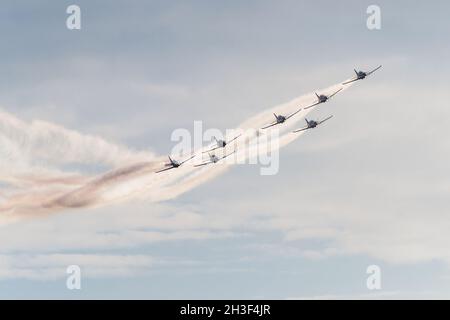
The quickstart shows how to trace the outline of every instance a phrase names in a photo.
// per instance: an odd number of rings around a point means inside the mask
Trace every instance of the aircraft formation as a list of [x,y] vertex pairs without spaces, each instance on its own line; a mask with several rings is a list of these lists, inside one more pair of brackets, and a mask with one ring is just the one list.
[[[288,115],[278,115],[274,113],[275,121],[266,125],[260,129],[264,130],[274,126],[282,124],[302,110],[305,110],[326,102],[342,90],[344,88],[341,88],[330,95],[327,95],[315,93],[317,101],[308,106],[300,108],[293,113]],[[207,152],[209,156],[209,160],[200,164],[194,165],[194,167],[198,167],[216,163],[235,153],[236,150],[219,158],[218,156],[211,152],[217,149],[225,148],[229,144],[239,138],[242,135],[240,134],[228,141],[223,140],[213,137],[215,141],[215,145],[207,151],[203,151],[202,154]],[[306,126],[292,131],[294,133],[296,133],[315,128],[333,117],[333,114],[322,120],[309,120],[305,118]],[[172,169],[178,168],[196,156],[194,155],[182,161],[173,160],[169,155],[169,163],[165,163],[163,169],[156,171],[158,173]],[[344,85],[364,79],[382,67],[382,64],[376,68],[367,72],[354,70],[356,76],[352,79],[342,83]]]

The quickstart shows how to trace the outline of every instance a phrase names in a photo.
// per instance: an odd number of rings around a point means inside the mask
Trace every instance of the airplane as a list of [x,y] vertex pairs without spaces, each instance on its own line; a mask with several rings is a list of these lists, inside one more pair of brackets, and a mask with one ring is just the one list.
[[223,159],[224,159],[229,156],[235,153],[235,151],[234,151],[229,154],[220,158],[218,157],[214,154],[209,154],[209,156],[210,160],[201,164],[195,165],[194,166],[194,167],[198,167],[210,164],[212,163],[216,163]]
[[307,126],[303,128],[299,129],[293,131],[294,133],[306,130],[311,129],[316,127],[322,123],[332,118],[334,116],[330,116],[320,121],[309,120],[305,118],[305,120],[307,124]]
[[216,142],[216,146],[213,148],[209,150],[202,152],[204,153],[213,151],[219,148],[223,148],[227,145],[235,140],[242,135],[240,134],[234,138],[228,141],[226,141],[219,139],[219,140],[215,137],[213,137]]
[[276,125],[284,123],[287,120],[296,114],[303,109],[301,108],[295,112],[289,115],[290,116],[276,115],[274,112],[273,114],[275,117],[276,121],[266,126],[261,128],[261,129],[265,129]]
[[195,157],[195,155],[194,155],[189,158],[181,162],[174,160],[169,156],[168,157],[170,161],[170,163],[166,163],[165,166],[166,168],[163,169],[155,172],[155,173],[159,173],[168,170],[180,167],[181,165]]
[[356,74],[356,78],[353,79],[345,82],[341,84],[347,84],[355,81],[364,79],[369,75],[376,71],[382,67],[382,65],[379,66],[373,70],[369,72],[357,71],[355,68],[354,71]]
[[318,95],[316,92],[315,94],[317,97],[317,102],[309,106],[304,108],[304,109],[308,109],[317,105],[321,103],[323,103],[327,101],[332,97],[342,90],[344,88],[341,88],[332,94],[328,96],[324,95]]

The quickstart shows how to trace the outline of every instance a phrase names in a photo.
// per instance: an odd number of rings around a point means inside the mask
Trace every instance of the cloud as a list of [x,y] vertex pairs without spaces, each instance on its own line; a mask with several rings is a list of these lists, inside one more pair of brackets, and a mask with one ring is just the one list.
[[73,264],[81,266],[83,276],[98,278],[107,277],[131,277],[142,276],[158,270],[171,267],[182,269],[197,268],[202,262],[166,251],[158,251],[150,253],[118,255],[110,251],[125,250],[134,252],[145,246],[190,241],[210,241],[244,236],[230,229],[226,226],[221,226],[219,221],[211,225],[211,219],[190,209],[160,204],[153,204],[150,211],[144,203],[132,205],[118,205],[108,208],[91,209],[82,213],[74,211],[59,215],[22,221],[1,226],[0,241],[0,280],[10,279],[53,280],[66,278],[66,267]]
[[[211,218],[199,213],[194,209],[190,210],[186,208],[161,204],[152,204],[150,211],[147,203],[117,205],[107,208],[91,209],[87,212],[80,213],[75,211],[67,212],[63,215],[26,220],[3,226],[0,235],[0,253],[23,252],[53,252],[61,250],[106,250],[110,248],[136,248],[144,245],[170,241],[215,239],[232,237],[240,235],[230,230],[229,225],[221,225],[224,219],[219,219],[213,224]],[[28,235],[25,237],[16,237],[18,230]],[[130,214],[123,215],[124,211]]]
[[30,254],[0,255],[0,279],[14,279],[19,278],[23,279],[44,281],[65,278],[68,276],[66,272],[67,267],[71,265],[78,265],[81,269],[81,273],[82,277],[91,278],[131,276],[141,275],[147,273],[156,266],[164,263],[147,255],[122,255],[100,254],[66,254]]

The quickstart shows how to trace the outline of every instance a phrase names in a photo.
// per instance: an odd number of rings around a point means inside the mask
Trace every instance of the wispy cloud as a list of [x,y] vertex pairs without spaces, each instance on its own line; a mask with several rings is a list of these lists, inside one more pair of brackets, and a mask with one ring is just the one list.
[[94,277],[107,277],[136,276],[149,273],[152,268],[164,265],[164,262],[147,255],[121,255],[99,254],[18,254],[16,255],[0,255],[0,279],[14,279],[19,278],[23,279],[44,281],[60,279],[67,277],[66,268],[71,265],[78,265],[82,271],[82,276],[87,278]]

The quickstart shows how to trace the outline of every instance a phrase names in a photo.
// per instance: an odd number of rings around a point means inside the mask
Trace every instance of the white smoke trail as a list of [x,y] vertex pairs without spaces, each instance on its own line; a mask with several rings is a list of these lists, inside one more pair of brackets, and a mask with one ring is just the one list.
[[27,173],[33,170],[70,164],[87,164],[104,165],[113,167],[122,166],[127,163],[151,159],[155,156],[148,152],[135,152],[121,146],[110,143],[101,138],[90,135],[85,135],[44,121],[35,121],[27,123],[5,112],[0,112],[0,173],[4,176],[7,169],[8,174]]
[[[36,121],[28,124],[4,112],[0,112],[0,182],[16,185],[13,192],[2,193],[0,197],[0,211],[3,216],[34,216],[56,212],[70,208],[106,205],[135,198],[145,199],[156,202],[174,198],[225,172],[231,165],[225,161],[199,168],[188,165],[159,174],[153,173],[162,166],[163,157],[155,157],[152,153],[134,152],[124,147],[109,143],[100,138],[81,134],[46,122]],[[243,122],[237,129],[245,130],[245,134],[236,141],[235,146],[237,151],[235,159],[247,160],[250,154],[261,153],[257,132],[260,127],[273,121],[273,113],[287,115],[294,112],[300,108],[311,104],[317,99],[313,92],[299,97],[289,102],[269,109]],[[54,168],[60,165],[72,164],[70,163],[104,164],[116,169],[105,174],[93,177],[65,172]],[[278,149],[297,139],[302,133],[294,134],[290,131],[295,124],[315,108],[302,111],[282,125],[277,126],[280,130]],[[319,91],[327,96],[342,87],[341,93],[350,86],[338,84]],[[198,162],[204,149],[194,150]],[[241,152],[246,148],[253,152]]]

